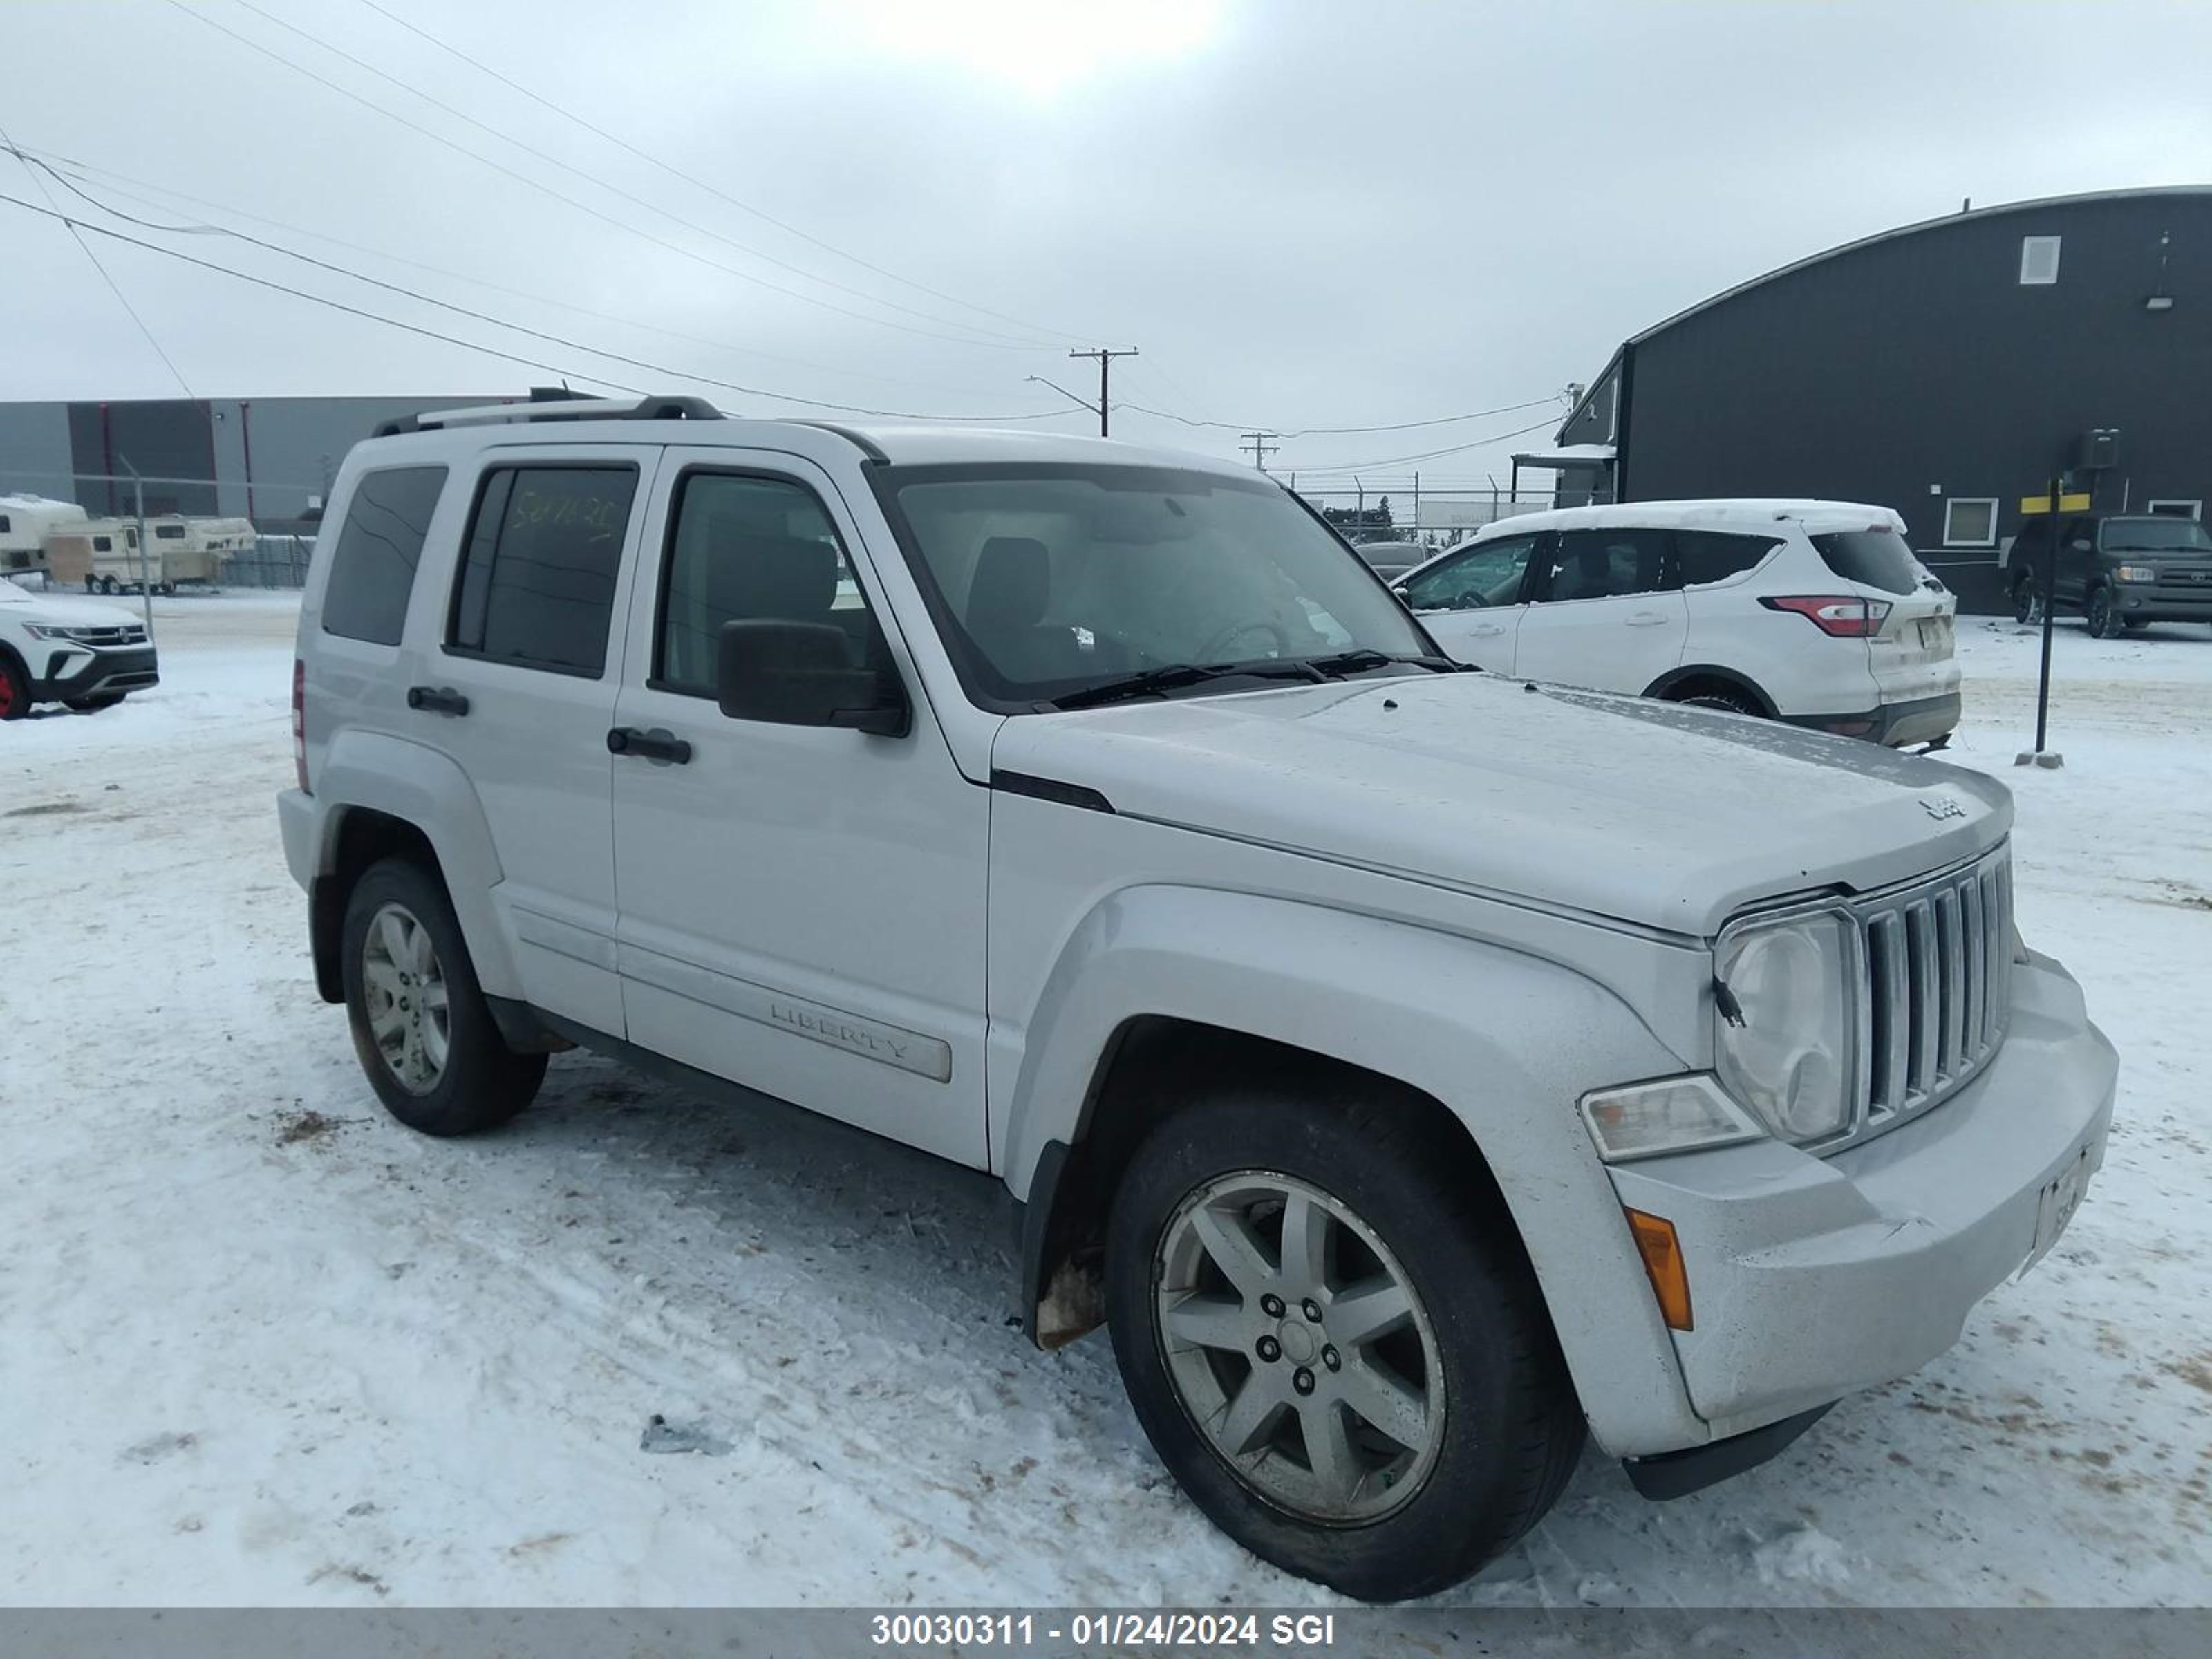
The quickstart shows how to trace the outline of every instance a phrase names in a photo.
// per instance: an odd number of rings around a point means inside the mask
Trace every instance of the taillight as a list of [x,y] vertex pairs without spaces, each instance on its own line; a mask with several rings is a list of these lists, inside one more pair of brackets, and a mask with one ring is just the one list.
[[1801,614],[1827,635],[1840,637],[1870,637],[1879,633],[1893,608],[1889,602],[1852,596],[1760,596],[1759,603],[1769,609]]
[[304,715],[304,661],[295,659],[291,696],[291,721],[297,786],[302,793],[309,793]]

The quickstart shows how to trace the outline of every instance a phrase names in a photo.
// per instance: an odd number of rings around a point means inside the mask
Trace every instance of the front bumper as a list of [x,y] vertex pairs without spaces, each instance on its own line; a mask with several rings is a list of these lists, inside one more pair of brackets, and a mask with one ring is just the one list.
[[78,646],[60,647],[48,659],[46,676],[32,680],[30,692],[33,702],[59,702],[146,689],[159,683],[156,651],[151,644],[114,648]]
[[2212,622],[2212,582],[2184,584],[2169,580],[2151,584],[2116,583],[2112,586],[2119,614],[2125,619],[2140,622]]
[[2087,1152],[2090,1169],[2100,1165],[2116,1090],[2117,1054],[2087,1017],[2079,988],[2056,962],[2038,956],[2015,969],[2009,1036],[1980,1076],[1946,1103],[1893,1131],[1823,1160],[1772,1140],[1614,1167],[1610,1173],[1620,1203],[1674,1222],[1688,1270],[1695,1328],[1673,1335],[1691,1404],[1717,1438],[1741,1434],[1912,1372],[1954,1345],[1972,1308],[2024,1264],[2034,1244],[2044,1190]]
[[1855,712],[1783,715],[1786,723],[1842,735],[1859,737],[1888,746],[1902,746],[1932,741],[1954,731],[1962,714],[1962,694],[1955,691],[1933,696],[1876,704],[1873,708]]

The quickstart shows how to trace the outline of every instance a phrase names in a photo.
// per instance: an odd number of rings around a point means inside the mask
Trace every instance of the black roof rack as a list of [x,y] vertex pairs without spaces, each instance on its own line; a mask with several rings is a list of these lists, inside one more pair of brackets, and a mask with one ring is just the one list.
[[525,399],[495,404],[434,410],[398,417],[377,424],[371,436],[382,437],[474,424],[525,423],[566,420],[708,420],[725,418],[723,412],[702,398],[687,395],[652,395],[628,400],[601,398],[562,388],[537,387]]

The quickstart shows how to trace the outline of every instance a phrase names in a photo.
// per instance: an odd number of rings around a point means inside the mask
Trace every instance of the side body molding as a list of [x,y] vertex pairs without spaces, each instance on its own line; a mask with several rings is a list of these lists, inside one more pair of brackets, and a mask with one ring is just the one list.
[[491,894],[503,876],[480,802],[467,776],[450,757],[422,745],[382,733],[348,727],[335,737],[316,775],[316,801],[322,810],[324,836],[316,866],[318,876],[332,871],[347,809],[363,808],[386,813],[420,830],[438,857],[480,984],[491,996],[520,999],[524,994]]

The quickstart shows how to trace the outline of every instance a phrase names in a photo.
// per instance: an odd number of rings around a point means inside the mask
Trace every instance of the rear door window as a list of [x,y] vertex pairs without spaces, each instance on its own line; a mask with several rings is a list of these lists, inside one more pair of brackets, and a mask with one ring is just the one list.
[[604,672],[616,587],[638,474],[629,465],[523,465],[493,468],[484,474],[462,562],[448,637],[448,650],[543,670],[599,678]]
[[1782,543],[1778,538],[1739,533],[1698,531],[1677,531],[1674,538],[1680,586],[1694,586],[1718,583],[1755,568]]
[[1539,561],[1540,582],[1534,596],[1539,603],[1555,603],[1662,592],[1670,586],[1668,569],[1668,532],[1656,529],[1609,528],[1560,532],[1553,537],[1548,555]]
[[1816,533],[1808,538],[1829,569],[1839,578],[1900,595],[1913,593],[1925,574],[1903,538],[1891,528]]
[[427,531],[448,472],[443,465],[386,469],[364,474],[357,482],[338,536],[323,603],[322,628],[328,634],[388,646],[400,644],[405,616]]

